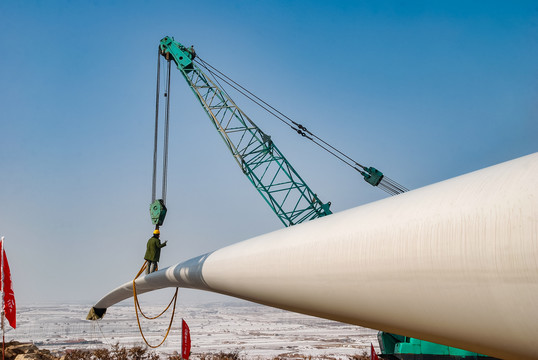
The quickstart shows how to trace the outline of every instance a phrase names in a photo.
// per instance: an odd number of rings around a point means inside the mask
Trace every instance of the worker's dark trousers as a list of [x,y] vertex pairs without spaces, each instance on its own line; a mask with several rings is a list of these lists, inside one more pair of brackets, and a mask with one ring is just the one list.
[[157,262],[149,261],[148,260],[148,265],[146,270],[146,274],[149,274],[155,271],[156,271],[157,267]]

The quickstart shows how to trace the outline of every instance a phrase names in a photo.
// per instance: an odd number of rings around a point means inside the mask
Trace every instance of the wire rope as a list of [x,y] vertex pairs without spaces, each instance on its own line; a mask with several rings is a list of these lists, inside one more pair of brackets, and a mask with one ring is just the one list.
[[[352,158],[327,142],[310,131],[304,126],[296,122],[263,100],[241,85],[199,57],[197,55],[196,62],[214,76],[216,81],[220,79],[241,94],[273,116],[291,128],[299,134],[312,142],[336,158],[360,173],[365,176],[364,170],[368,172],[368,169]],[[408,191],[408,189],[383,175],[383,177],[378,186],[383,190],[391,195],[396,195]]]
[[105,342],[108,346],[112,347],[112,345],[109,341],[109,340],[105,335],[103,332],[99,321],[94,321],[95,325],[98,328],[101,335]]
[[168,161],[168,155],[169,133],[169,128],[170,106],[170,92],[171,60],[168,60],[167,72],[166,77],[167,77],[166,86],[166,94],[165,92],[166,99],[165,122],[163,152],[163,168],[162,191],[162,198],[164,203],[166,204],[167,183]]
[[[162,173],[161,198],[166,205],[167,183],[169,135],[170,121],[170,89],[171,67],[171,60],[167,60],[168,62],[164,76],[164,90],[165,104],[164,125],[163,144],[162,167]],[[159,132],[159,109],[160,99],[161,77],[161,58],[160,51],[158,55],[157,68],[156,99],[155,112],[154,139],[153,158],[152,194],[152,203],[156,200],[157,186],[157,172]]]
[[[300,132],[303,131],[309,134],[317,139],[321,142],[357,165],[363,168],[363,166],[344,153],[322,139],[310,131],[302,125],[296,122],[272,106],[226,75],[202,59],[198,57],[196,61],[200,64],[203,64],[204,68],[210,72],[215,76],[220,78],[237,91],[281,121],[299,133],[299,134],[305,136]],[[325,148],[318,143],[315,144],[323,148]],[[265,106],[261,105],[260,103],[264,104]],[[288,119],[286,121],[282,118]],[[313,139],[306,137],[311,140]]]
[[160,89],[160,64],[161,60],[160,51],[158,51],[157,62],[157,73],[156,96],[156,101],[155,122],[154,141],[153,164],[152,189],[152,204],[156,199],[156,194],[157,172],[158,145],[158,138],[159,116],[159,111]]

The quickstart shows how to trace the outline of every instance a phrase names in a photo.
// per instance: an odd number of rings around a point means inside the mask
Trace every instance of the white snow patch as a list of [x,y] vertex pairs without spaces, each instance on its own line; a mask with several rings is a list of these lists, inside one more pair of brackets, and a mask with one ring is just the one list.
[[[307,356],[343,359],[365,352],[369,353],[370,344],[373,343],[377,351],[377,331],[356,326],[285,311],[246,302],[231,302],[184,306],[178,304],[172,329],[168,338],[161,347],[154,351],[164,355],[180,352],[180,319],[184,318],[190,327],[192,343],[192,358],[199,358],[203,353],[238,352],[242,359],[272,358],[277,356],[294,358]],[[85,318],[91,306],[85,305],[35,306],[23,306],[18,309],[18,329],[9,329],[6,333],[6,341],[13,340],[36,343],[39,347],[56,352],[77,348],[84,349],[110,347],[117,343],[123,346],[145,346],[139,331],[133,304],[126,303],[109,308],[105,318],[99,321],[87,321]],[[141,320],[142,328],[147,339],[152,345],[161,342],[170,321],[171,309],[165,315],[155,321]],[[164,307],[142,305],[142,309],[147,315],[154,316],[160,313]]]

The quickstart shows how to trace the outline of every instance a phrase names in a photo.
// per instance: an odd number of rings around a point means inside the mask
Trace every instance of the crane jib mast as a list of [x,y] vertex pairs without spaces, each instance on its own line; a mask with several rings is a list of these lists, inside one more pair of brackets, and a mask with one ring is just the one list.
[[160,43],[160,54],[169,61],[173,60],[189,85],[227,146],[240,168],[285,226],[290,226],[308,220],[331,214],[330,203],[323,203],[302,179],[276,146],[269,135],[265,134],[234,102],[218,85],[216,81],[201,70],[194,62],[196,55],[193,48],[187,48],[170,37],[164,37]]

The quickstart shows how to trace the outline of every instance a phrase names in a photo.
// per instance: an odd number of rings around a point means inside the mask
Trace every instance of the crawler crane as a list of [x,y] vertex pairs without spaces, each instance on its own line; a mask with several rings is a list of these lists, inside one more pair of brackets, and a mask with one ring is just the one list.
[[[295,122],[254,95],[198,57],[192,47],[188,48],[168,36],[160,41],[158,54],[168,60],[168,69],[173,61],[198,100],[243,172],[285,226],[290,226],[331,214],[330,202],[324,203],[307,185],[276,146],[270,136],[259,128],[235,103],[221,86],[219,80],[225,82],[283,121],[299,134],[311,140],[360,173],[366,182],[382,189],[393,196],[408,190],[389,178],[375,168],[363,166],[313,134],[304,126]],[[388,359],[488,359],[486,356],[450,347],[390,333],[380,332],[378,336],[383,358]],[[152,219],[156,225],[162,224],[166,210],[162,199],[156,200],[154,195],[152,207]]]

